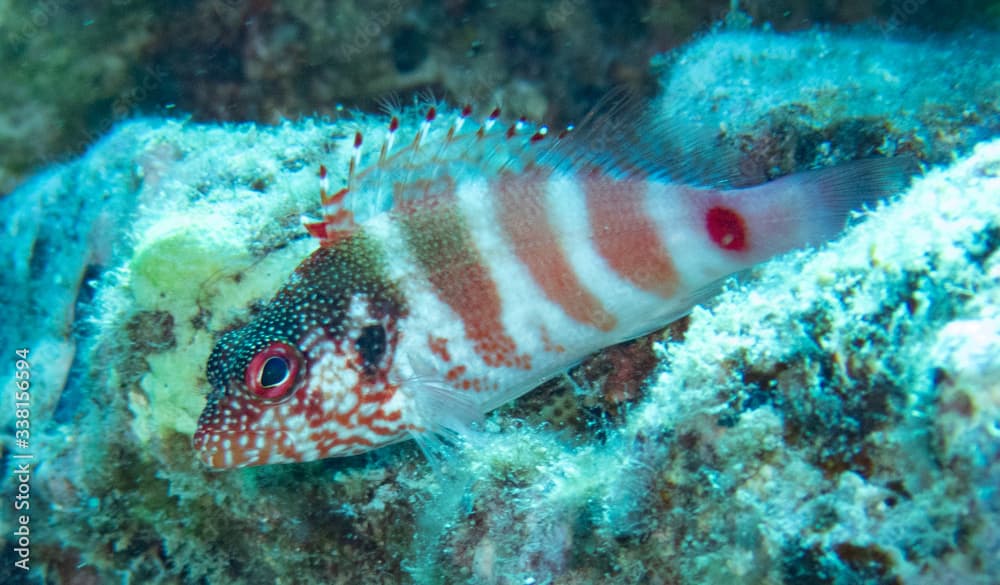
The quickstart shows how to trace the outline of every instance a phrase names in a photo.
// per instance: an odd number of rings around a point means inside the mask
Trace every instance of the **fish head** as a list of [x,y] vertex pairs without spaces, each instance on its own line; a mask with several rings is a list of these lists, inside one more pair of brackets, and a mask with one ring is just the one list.
[[207,375],[211,388],[194,437],[194,446],[201,460],[210,467],[225,468],[304,461],[360,453],[405,438],[408,429],[397,379],[395,352],[401,333],[400,324],[407,311],[397,288],[386,280],[375,250],[359,237],[336,246],[319,248],[298,267],[275,297],[246,325],[221,335],[207,361]]

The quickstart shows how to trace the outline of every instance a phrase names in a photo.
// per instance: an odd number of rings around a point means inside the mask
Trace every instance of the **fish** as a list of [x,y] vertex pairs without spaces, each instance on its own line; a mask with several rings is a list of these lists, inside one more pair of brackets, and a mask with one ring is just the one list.
[[502,122],[499,108],[475,122],[470,106],[452,110],[441,104],[392,114],[387,124],[367,139],[356,131],[348,159],[345,185],[332,191],[326,166],[318,167],[322,219],[304,219],[305,229],[317,239],[317,248],[297,266],[271,300],[247,324],[221,334],[205,365],[210,389],[193,438],[193,448],[204,465],[219,469],[307,461],[358,454],[414,437],[428,452],[444,438],[470,432],[485,413],[518,397],[603,348],[664,327],[713,295],[726,278],[791,250],[824,243],[842,231],[850,212],[900,191],[913,170],[907,157],[870,158],[748,185],[740,183],[741,173],[710,170],[739,164],[730,157],[677,141],[677,128],[618,100],[561,133],[524,121]]

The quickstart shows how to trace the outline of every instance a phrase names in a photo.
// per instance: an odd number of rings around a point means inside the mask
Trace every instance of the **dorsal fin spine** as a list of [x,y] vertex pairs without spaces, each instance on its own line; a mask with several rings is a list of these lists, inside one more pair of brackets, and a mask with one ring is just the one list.
[[329,200],[329,182],[327,169],[325,165],[321,164],[319,170],[318,174],[320,181],[320,189],[321,203],[325,206]]
[[[309,234],[321,240],[322,245],[331,245],[350,232],[354,225],[353,213],[343,207],[344,201],[351,188],[346,187],[330,195],[329,190],[329,180],[328,171],[325,165],[321,164],[319,168],[318,175],[320,182],[320,194],[323,216],[323,220],[317,221],[303,217],[303,224]],[[357,154],[360,149],[360,132],[355,137],[355,150]],[[351,176],[356,165],[355,158],[352,157],[350,171]]]
[[509,126],[506,132],[506,137],[509,139],[513,138],[516,134],[522,130],[526,123],[525,118],[521,117],[515,122]]
[[[395,143],[396,133],[399,127],[399,120],[397,116],[392,116],[389,123],[387,136],[382,146],[377,166],[379,168],[384,167]],[[377,172],[375,194],[372,200],[374,205],[380,208],[383,204],[382,183],[383,173]]]
[[458,135],[463,127],[466,120],[471,115],[472,109],[471,105],[466,104],[462,109],[454,124],[453,129],[453,135]]
[[390,153],[394,144],[396,133],[399,126],[399,122],[397,117],[393,116],[390,121],[388,128],[388,134],[384,143],[381,149],[378,161],[378,165],[381,166],[385,163],[387,157]]
[[351,189],[353,185],[354,177],[357,168],[360,164],[361,156],[361,148],[363,140],[361,132],[359,130],[355,135],[352,158],[350,160],[347,183],[347,190]]
[[[548,136],[549,130],[547,126],[541,125],[529,139],[525,147],[529,146],[534,146],[543,140]],[[524,165],[524,170],[529,171],[537,167],[536,161],[537,157],[529,157]],[[551,147],[551,140],[549,144]],[[524,148],[522,148],[523,153]]]
[[477,135],[481,138],[485,135],[485,133],[489,132],[499,117],[501,112],[500,108],[496,107],[487,118],[483,123]]
[[437,112],[435,107],[431,106],[428,110],[424,120],[421,124],[418,132],[414,139],[413,148],[414,155],[417,152],[429,133],[430,126],[436,117]]
[[[475,132],[465,127],[473,111],[471,105],[465,105],[456,113],[452,113],[449,128],[440,134],[435,128],[435,138],[431,141],[431,129],[439,114],[435,106],[428,107],[418,125],[411,142],[402,148],[396,145],[402,125],[398,116],[391,116],[377,157],[366,158],[363,151],[364,137],[361,131],[355,132],[347,172],[346,185],[335,193],[330,193],[329,172],[325,165],[320,164],[319,173],[323,221],[305,220],[307,230],[328,245],[346,237],[357,228],[356,218],[369,218],[398,204],[395,186],[386,193],[383,185],[385,177],[404,186],[411,183],[415,172],[433,179],[440,171],[452,172],[447,165],[452,163],[480,165],[494,172],[525,173],[543,167],[574,164],[574,160],[566,160],[561,141],[574,128],[570,125],[556,134],[546,125],[530,125],[523,117],[492,132],[500,120],[501,108],[495,107],[481,122]],[[365,194],[360,198],[352,192],[363,187]],[[554,157],[550,153],[559,150]]]

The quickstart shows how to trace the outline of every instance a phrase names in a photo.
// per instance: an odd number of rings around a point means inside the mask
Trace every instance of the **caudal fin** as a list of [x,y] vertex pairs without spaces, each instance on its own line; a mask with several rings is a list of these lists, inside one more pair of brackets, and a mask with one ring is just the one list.
[[866,205],[874,203],[902,191],[907,185],[909,181],[920,169],[916,158],[909,155],[894,157],[862,159],[829,168],[806,172],[795,176],[806,191],[815,193],[816,202],[821,208],[817,211],[839,224],[830,227],[836,231],[843,228],[843,222],[850,212],[859,210]]
[[[738,243],[745,262],[754,263],[798,247],[821,244],[831,239],[843,230],[851,213],[903,190],[918,168],[915,157],[905,156],[859,160],[828,168],[789,175],[755,187],[726,192],[722,206],[707,210],[708,225],[715,241],[717,233],[730,238],[719,244]],[[739,217],[741,222],[735,222],[729,216]],[[739,229],[730,229],[729,225],[737,225]]]

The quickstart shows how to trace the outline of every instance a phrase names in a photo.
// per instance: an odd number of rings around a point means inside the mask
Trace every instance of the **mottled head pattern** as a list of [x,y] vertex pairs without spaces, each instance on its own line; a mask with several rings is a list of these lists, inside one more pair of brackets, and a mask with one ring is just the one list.
[[209,357],[207,370],[212,389],[193,440],[203,462],[214,467],[234,467],[309,460],[356,453],[400,439],[406,432],[390,373],[399,336],[398,323],[407,310],[397,288],[386,279],[378,248],[360,233],[332,245],[321,247],[299,266],[278,294],[253,321],[222,336]]

